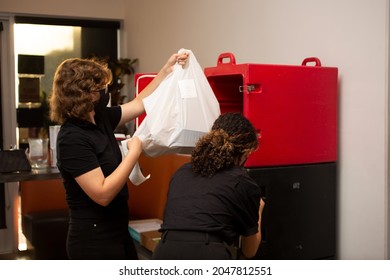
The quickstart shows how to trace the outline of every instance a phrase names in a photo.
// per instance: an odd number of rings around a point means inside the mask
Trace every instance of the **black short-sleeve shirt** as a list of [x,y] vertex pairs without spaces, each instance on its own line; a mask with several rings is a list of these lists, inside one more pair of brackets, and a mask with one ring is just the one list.
[[100,167],[106,177],[112,173],[120,163],[122,159],[122,155],[114,135],[114,130],[118,123],[121,117],[121,108],[119,107],[107,107],[103,113],[95,117],[96,125],[92,123],[78,119],[69,119],[62,125],[57,138],[57,165],[61,173],[66,191],[66,197],[71,217],[76,218],[97,218],[118,217],[119,213],[127,214],[127,207],[128,191],[126,185],[107,207],[103,207],[91,200],[77,183],[75,178],[98,167]]
[[164,216],[161,230],[182,230],[199,231],[213,233],[223,238],[226,243],[231,244],[239,235],[248,236],[258,232],[258,220],[259,216],[258,212],[260,201],[260,188],[248,174],[245,169],[238,167],[234,167],[216,174],[210,178],[201,176],[194,173],[191,168],[191,163],[187,163],[180,168],[173,176],[170,183]]

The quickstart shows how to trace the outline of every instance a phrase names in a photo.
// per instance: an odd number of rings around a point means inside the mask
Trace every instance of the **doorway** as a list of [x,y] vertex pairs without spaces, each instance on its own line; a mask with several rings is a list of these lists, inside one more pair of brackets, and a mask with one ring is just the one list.
[[28,145],[28,137],[46,138],[48,134],[48,126],[53,125],[49,118],[48,98],[50,94],[55,70],[63,60],[74,57],[85,58],[96,57],[115,61],[118,57],[118,42],[119,22],[54,19],[27,17],[15,17],[14,36],[16,79],[16,92],[15,97],[17,116],[17,137],[18,147],[26,149]]
[[[6,227],[6,223],[5,204],[5,187],[3,183],[0,183],[0,229],[5,229]],[[0,148],[3,148],[3,129],[2,110],[2,100],[0,97]],[[0,96],[2,96],[2,91],[1,76],[1,67],[0,69]],[[0,33],[1,34],[3,30],[3,24],[0,20]],[[0,34],[0,53],[1,54],[2,37]],[[1,55],[0,55],[0,65],[2,65],[1,60],[2,60]]]
[[[12,72],[14,72],[11,98],[12,102],[13,114],[15,120],[12,126],[13,136],[19,148],[26,148],[29,136],[47,132],[48,126],[52,124],[48,117],[48,100],[55,70],[64,59],[75,57],[83,58],[96,57],[118,59],[118,48],[120,21],[94,21],[86,20],[27,17],[15,16],[13,24],[13,43],[14,51],[8,52],[14,54]],[[18,225],[12,225],[18,228],[17,239],[18,250],[24,250],[28,249],[28,243],[21,231],[21,225],[20,208],[21,204],[20,195],[12,199],[19,202],[14,214],[18,216]]]

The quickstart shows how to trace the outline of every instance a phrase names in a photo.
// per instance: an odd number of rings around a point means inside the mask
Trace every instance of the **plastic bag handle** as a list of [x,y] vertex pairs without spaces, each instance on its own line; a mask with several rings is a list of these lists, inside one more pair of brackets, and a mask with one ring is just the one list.
[[[233,53],[221,53],[218,58],[217,65],[226,64],[236,64],[236,62],[235,57]],[[225,59],[229,59],[229,62],[225,63],[222,61]]]
[[307,66],[307,62],[308,63],[314,62],[316,67],[320,67],[321,65],[321,64],[320,60],[316,57],[307,57],[309,58],[305,58],[302,63],[302,66]]

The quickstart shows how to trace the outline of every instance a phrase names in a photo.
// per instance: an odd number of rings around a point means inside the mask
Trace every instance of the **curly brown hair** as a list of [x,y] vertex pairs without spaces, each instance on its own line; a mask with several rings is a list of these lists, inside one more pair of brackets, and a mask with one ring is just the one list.
[[199,139],[191,155],[191,159],[193,171],[196,173],[206,177],[210,177],[220,171],[236,165],[240,165],[243,156],[257,149],[259,145],[257,132],[249,120],[244,117],[241,113],[237,113],[226,113],[218,117],[214,123],[211,131]]
[[50,98],[50,117],[52,121],[61,124],[69,118],[75,118],[87,120],[89,114],[94,108],[93,102],[97,100],[99,95],[99,91],[106,87],[112,81],[112,74],[106,63],[93,59],[88,59],[72,58],[63,61],[58,67],[54,76],[52,91]]

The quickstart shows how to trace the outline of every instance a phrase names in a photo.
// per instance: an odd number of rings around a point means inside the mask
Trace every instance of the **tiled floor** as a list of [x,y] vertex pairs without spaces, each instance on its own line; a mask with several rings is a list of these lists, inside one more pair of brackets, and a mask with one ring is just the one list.
[[[34,260],[35,258],[34,253],[34,249],[27,249],[29,250],[20,251],[16,253],[2,254],[0,254],[0,260]],[[152,253],[138,244],[136,244],[136,246],[138,253],[139,260],[147,260],[151,259],[151,257]]]
[[19,195],[19,199],[18,220],[18,230],[19,228],[18,237],[18,245],[19,251],[15,253],[0,254],[0,260],[29,260],[34,259],[34,252],[33,248],[28,248],[28,246],[26,238],[22,232],[21,227],[21,211],[20,207],[21,203],[20,201],[20,197]]
[[[19,208],[19,216],[18,223],[19,221],[18,245],[19,251],[15,253],[0,254],[0,260],[34,260],[35,258],[35,254],[34,249],[28,242],[21,229],[21,219],[20,212],[21,210]],[[137,242],[135,242],[136,247],[138,254],[139,259],[142,260],[151,259],[152,253]],[[18,204],[21,205],[21,203]]]
[[29,249],[31,250],[20,251],[16,253],[4,254],[0,254],[0,260],[33,260],[34,258],[34,250],[33,250]]

